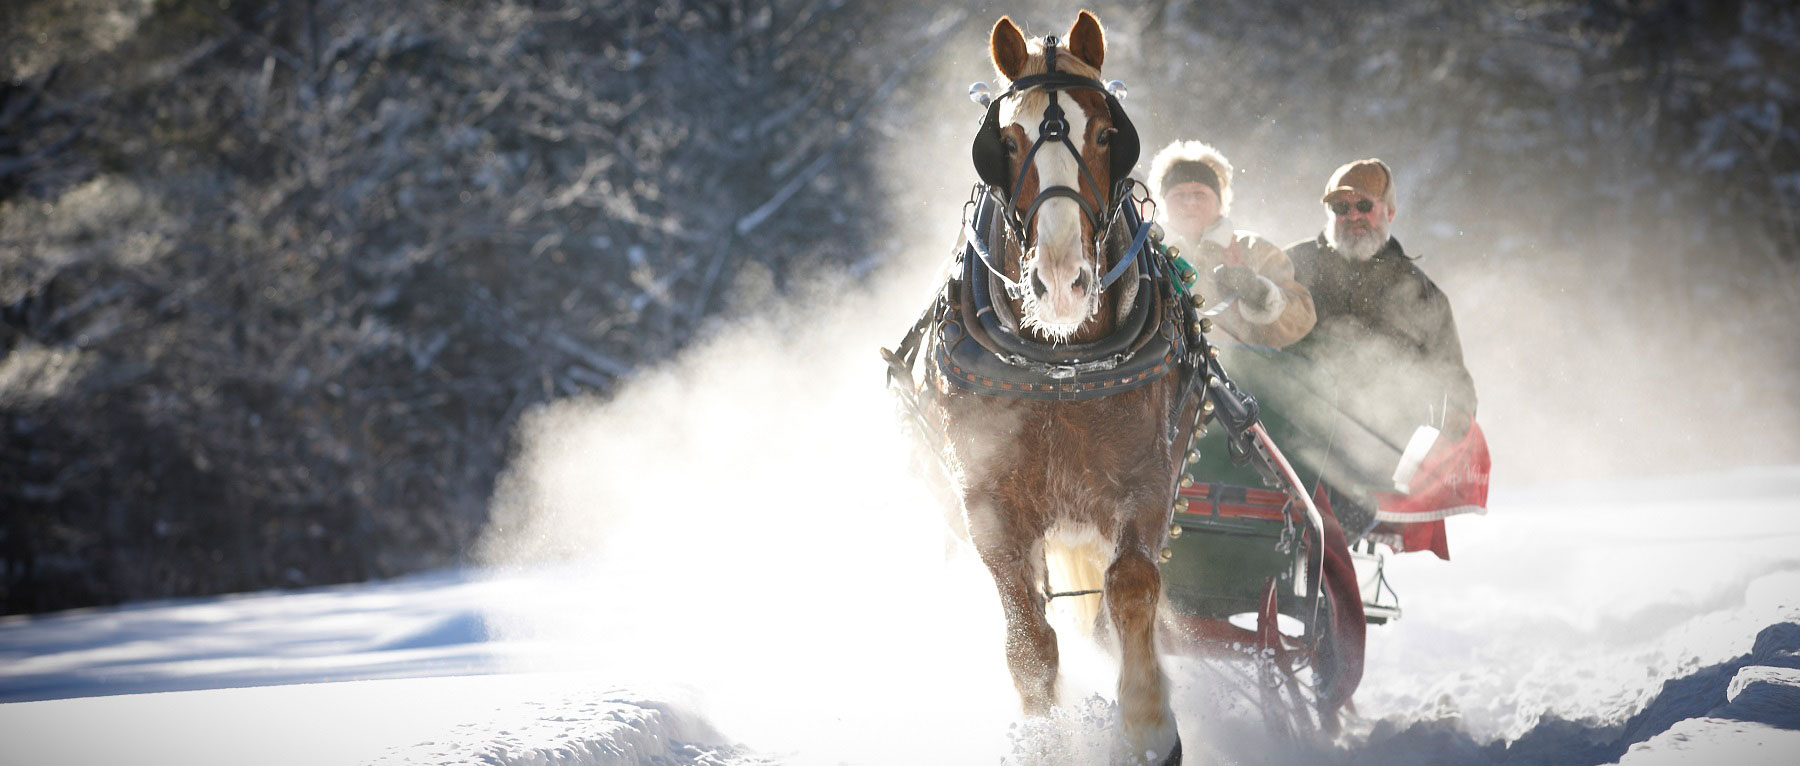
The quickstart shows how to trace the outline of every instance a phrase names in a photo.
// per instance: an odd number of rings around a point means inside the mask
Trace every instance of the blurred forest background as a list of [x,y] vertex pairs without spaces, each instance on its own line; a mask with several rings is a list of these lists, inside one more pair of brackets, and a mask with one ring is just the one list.
[[[970,80],[991,78],[984,42],[995,17],[1010,12],[1032,34],[1063,33],[1079,6],[1096,9],[1109,32],[1108,74],[1131,84],[1130,110],[1150,152],[1175,137],[1220,144],[1242,171],[1236,221],[1285,242],[1317,232],[1319,187],[1340,161],[1378,154],[1394,164],[1402,187],[1397,234],[1453,298],[1487,413],[1550,442],[1603,433],[1591,453],[1657,444],[1659,461],[1517,462],[1524,478],[1800,461],[1800,423],[1793,376],[1800,351],[1800,10],[1783,0],[1524,0],[1475,4],[1412,0],[1366,5],[1257,0],[995,4],[829,0],[285,0],[6,0],[0,17],[0,613],[384,577],[468,561],[522,414],[555,398],[611,392],[638,367],[671,357],[736,310],[731,287],[750,277],[779,292],[822,269],[859,279],[919,252],[942,257],[970,182],[966,148],[980,113],[962,97]],[[1612,397],[1608,376],[1636,375],[1647,385]],[[1531,395],[1586,401],[1548,412]],[[1723,425],[1743,438],[1697,438]],[[931,199],[929,235],[914,228]]]

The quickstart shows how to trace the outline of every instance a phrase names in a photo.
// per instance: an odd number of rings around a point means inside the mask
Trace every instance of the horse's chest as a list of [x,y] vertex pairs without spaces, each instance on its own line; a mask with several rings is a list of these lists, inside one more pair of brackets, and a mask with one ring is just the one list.
[[1106,512],[1136,488],[1166,485],[1169,481],[1169,451],[1153,416],[1155,399],[1146,393],[1138,396],[1123,394],[1115,401],[1087,403],[1038,403],[970,396],[951,403],[957,456],[965,468],[971,491],[997,496],[1004,505],[1034,507],[1058,517],[1077,519]]

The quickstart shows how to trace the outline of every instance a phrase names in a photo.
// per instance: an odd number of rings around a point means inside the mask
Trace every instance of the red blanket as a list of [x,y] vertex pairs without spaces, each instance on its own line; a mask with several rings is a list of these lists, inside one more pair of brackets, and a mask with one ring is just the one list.
[[1465,436],[1455,444],[1439,443],[1433,447],[1410,483],[1411,493],[1375,493],[1377,525],[1369,537],[1389,544],[1400,552],[1430,550],[1442,559],[1449,560],[1449,554],[1443,518],[1464,513],[1485,513],[1490,478],[1491,462],[1486,440],[1478,424],[1472,420]]

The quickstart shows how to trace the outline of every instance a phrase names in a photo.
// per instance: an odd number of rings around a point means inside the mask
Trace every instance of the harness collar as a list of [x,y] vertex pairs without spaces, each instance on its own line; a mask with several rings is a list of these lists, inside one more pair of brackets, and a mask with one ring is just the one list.
[[[1082,344],[1050,344],[1024,338],[1004,301],[996,301],[989,280],[996,277],[1010,288],[1013,284],[993,267],[987,239],[1003,230],[998,213],[1005,203],[990,193],[971,200],[972,214],[965,216],[965,240],[959,277],[950,281],[937,326],[934,358],[939,374],[959,388],[993,396],[1047,400],[1088,400],[1144,386],[1194,361],[1183,319],[1189,308],[1174,289],[1160,250],[1148,242],[1150,224],[1136,220],[1132,206],[1126,206],[1125,220],[1138,230],[1125,255],[1105,279],[1112,283],[1133,263],[1138,263],[1137,290],[1131,305],[1112,333],[1097,342]],[[1151,254],[1137,261],[1137,254],[1147,250]]]

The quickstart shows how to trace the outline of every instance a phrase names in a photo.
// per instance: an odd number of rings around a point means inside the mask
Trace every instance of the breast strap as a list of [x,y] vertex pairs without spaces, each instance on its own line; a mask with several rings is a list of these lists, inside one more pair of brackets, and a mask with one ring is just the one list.
[[935,360],[940,374],[958,388],[998,397],[1064,401],[1093,399],[1142,387],[1179,368],[1187,353],[1186,333],[1177,324],[1173,288],[1155,263],[1162,253],[1142,260],[1133,305],[1113,334],[1094,343],[1054,345],[1023,338],[1015,332],[1016,322],[1002,321],[1006,306],[994,303],[987,281],[987,273],[970,243],[963,254],[961,278],[951,282],[943,316],[936,326]]

